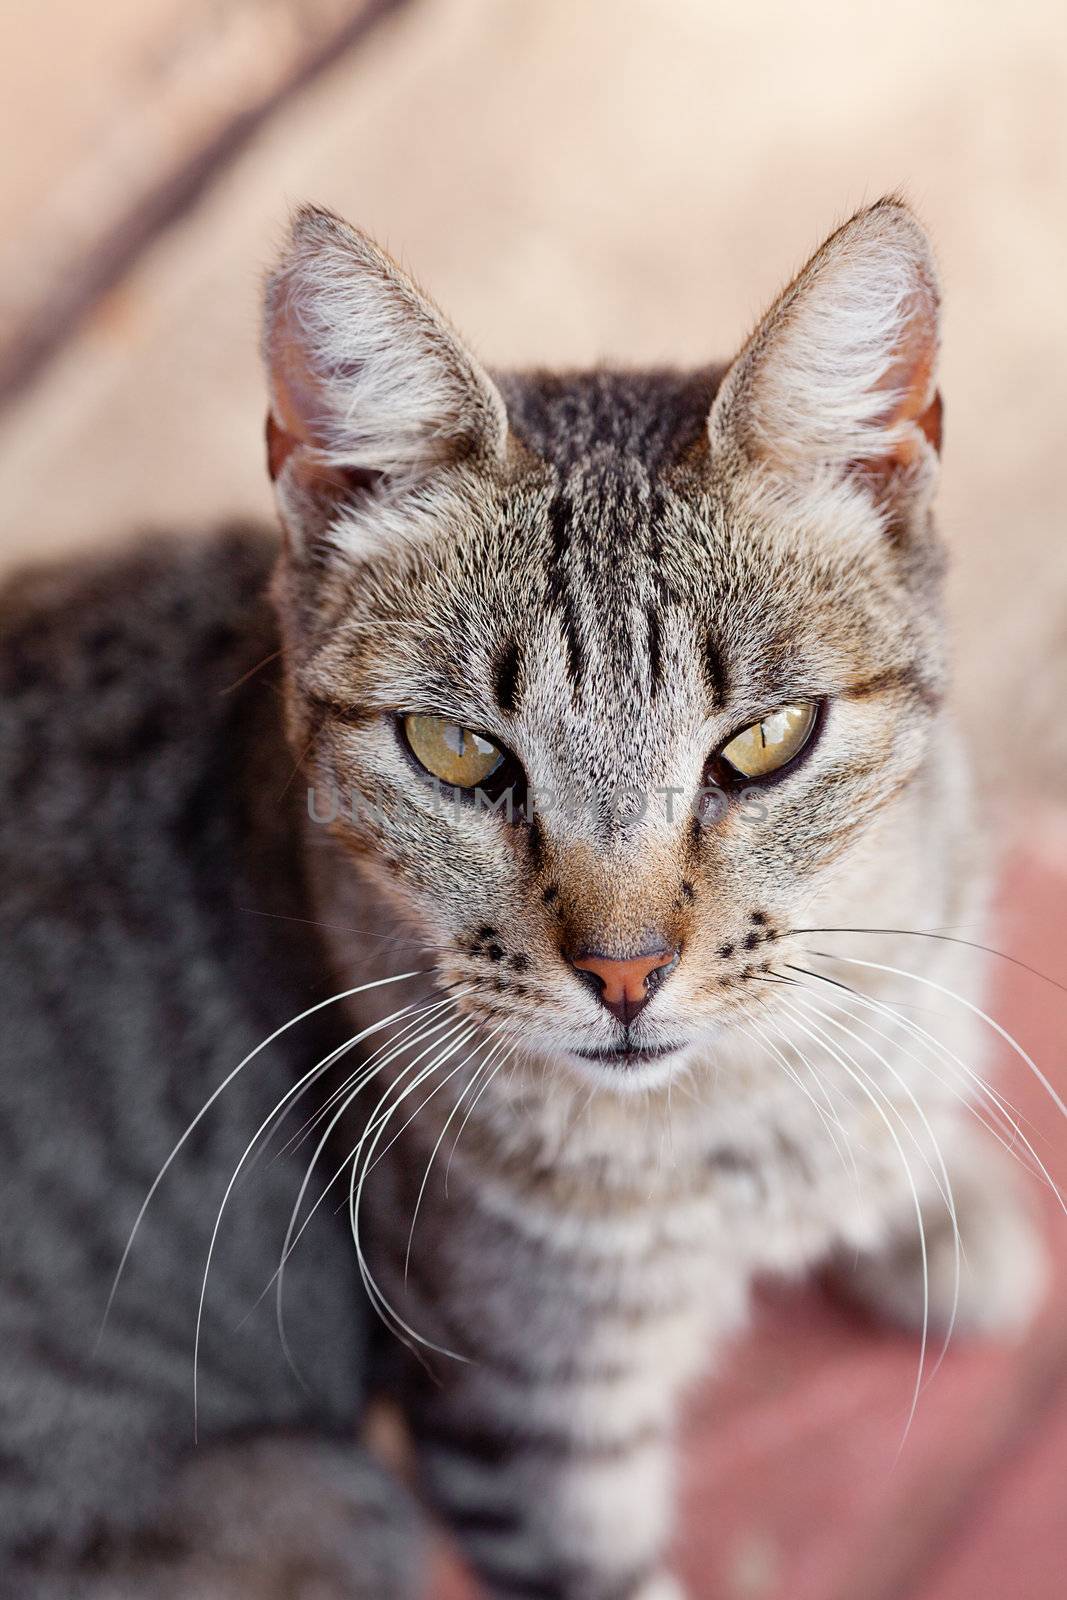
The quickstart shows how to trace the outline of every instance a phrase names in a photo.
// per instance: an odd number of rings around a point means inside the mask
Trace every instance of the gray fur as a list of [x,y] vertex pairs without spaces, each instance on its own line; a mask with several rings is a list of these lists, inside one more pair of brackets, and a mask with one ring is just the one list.
[[[409,1593],[406,1503],[337,1447],[376,1387],[404,1408],[421,1488],[500,1600],[666,1600],[678,1396],[743,1317],[753,1276],[860,1256],[852,1290],[908,1321],[919,1307],[944,1328],[956,1301],[956,1231],[981,1230],[959,1306],[971,1327],[1017,1322],[1038,1294],[1041,1260],[1008,1184],[977,1179],[989,1157],[964,1123],[967,1102],[987,1107],[976,1018],[959,1005],[930,1047],[894,1003],[915,997],[876,962],[973,994],[970,951],[895,934],[973,920],[984,893],[964,765],[946,713],[940,546],[932,526],[937,279],[921,230],[890,202],[853,218],[809,264],[726,372],[489,376],[378,247],[321,212],[303,212],[269,291],[270,458],[286,540],[273,583],[283,651],[278,704],[264,676],[219,692],[276,647],[257,595],[267,556],[250,538],[151,555],[70,580],[38,579],[10,599],[17,793],[8,878],[22,955],[7,953],[22,1070],[7,1075],[4,1131],[20,1171],[4,1236],[20,1240],[2,1308],[15,1330],[11,1487],[0,1531],[25,1568],[22,1592],[43,1600],[69,1570],[93,1596],[203,1591],[206,1600],[302,1592],[286,1564],[294,1548],[330,1594]],[[265,1163],[237,1194],[205,1321],[203,1448],[188,1452],[190,1319],[218,1197],[260,1119],[333,1040],[379,1024],[396,1047],[338,1122],[318,1169],[348,1203],[366,1289],[391,1336],[371,1362],[351,1249],[325,1207],[291,1258],[292,1346],[315,1380],[311,1400],[286,1375],[267,1314],[231,1331],[272,1274],[310,1149]],[[573,806],[514,823],[467,802],[446,810],[397,737],[403,712],[447,717],[511,750],[538,794],[568,795]],[[416,969],[403,993],[429,1032],[401,1036],[392,987],[351,996],[336,1024],[294,1029],[220,1100],[159,1191],[96,1365],[85,1333],[143,1193],[187,1121],[247,1048],[318,997]],[[824,703],[818,738],[796,767],[711,816],[663,802],[698,790],[713,752],[754,717],[796,697]],[[682,954],[633,1023],[610,1016],[569,961],[579,947],[622,958],[655,938]],[[916,1208],[928,1230],[931,1302],[916,1291]],[[290,1524],[284,1475],[326,1486]],[[324,826],[298,814],[308,792],[346,797]],[[656,803],[622,816],[613,800],[636,789]],[[589,1059],[625,1039],[624,1063]]]
[[[5,761],[0,850],[4,887],[0,971],[3,1037],[0,1346],[0,1593],[25,1600],[291,1596],[321,1568],[318,1595],[389,1594],[386,1579],[365,1584],[349,1545],[381,1495],[354,1442],[366,1384],[366,1342],[349,1246],[327,1214],[294,1264],[288,1303],[292,1351],[312,1380],[305,1394],[284,1361],[269,1299],[244,1321],[272,1276],[302,1165],[262,1162],[232,1207],[209,1288],[200,1378],[200,1447],[192,1435],[192,1343],[201,1270],[220,1197],[248,1137],[296,1073],[345,1034],[313,1019],[255,1062],[191,1139],[148,1214],[100,1343],[96,1345],[112,1278],[140,1203],[167,1154],[224,1075],[277,1024],[330,993],[315,930],[283,919],[308,913],[292,832],[300,791],[283,792],[292,766],[279,739],[270,667],[233,693],[228,687],[277,648],[264,588],[273,546],[263,535],[238,529],[203,543],[156,542],[129,558],[19,578],[3,594],[2,739]],[[328,1507],[337,1546],[289,1539],[277,1558],[279,1516],[295,1521],[301,1493]],[[379,1535],[405,1516],[399,1493],[393,1510],[373,1514],[363,1562],[405,1547]],[[183,1586],[183,1549],[198,1577]]]

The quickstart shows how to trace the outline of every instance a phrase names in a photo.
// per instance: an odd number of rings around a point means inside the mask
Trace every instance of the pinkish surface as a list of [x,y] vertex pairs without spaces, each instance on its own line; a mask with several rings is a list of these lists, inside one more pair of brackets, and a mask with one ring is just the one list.
[[[812,1287],[761,1295],[754,1327],[688,1407],[677,1564],[694,1600],[1021,1600],[1061,1600],[1067,1593],[1067,1219],[1051,1194],[1041,1198],[1056,1270],[1052,1290],[1035,1328],[1016,1346],[954,1344],[929,1383],[902,1448],[917,1361],[917,1341],[870,1323]],[[1006,865],[994,944],[1021,961],[1067,984],[1067,865],[1018,852]],[[1067,994],[1006,961],[992,963],[992,1011],[1063,1092],[1066,1083]],[[1067,1135],[1058,1110],[1022,1064],[1005,1049],[999,1084],[1026,1120],[1027,1133],[1058,1180],[1067,1176]],[[441,1567],[433,1600],[467,1600],[470,1591],[458,1573]]]

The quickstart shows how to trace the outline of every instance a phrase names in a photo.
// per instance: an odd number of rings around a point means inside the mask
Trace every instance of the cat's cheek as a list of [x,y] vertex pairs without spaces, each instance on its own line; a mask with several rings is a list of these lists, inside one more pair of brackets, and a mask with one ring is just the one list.
[[750,785],[741,790],[739,813],[740,820],[748,824],[758,824],[766,822],[770,814],[766,794],[760,786]]

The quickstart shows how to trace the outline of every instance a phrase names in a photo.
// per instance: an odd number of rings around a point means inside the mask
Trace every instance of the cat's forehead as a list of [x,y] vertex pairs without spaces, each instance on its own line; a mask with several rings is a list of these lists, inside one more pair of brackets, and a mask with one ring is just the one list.
[[502,473],[461,469],[395,512],[404,525],[345,590],[354,632],[343,625],[326,659],[342,675],[361,662],[383,697],[391,688],[412,703],[486,727],[517,715],[547,738],[609,746],[612,728],[635,755],[695,738],[713,719],[759,714],[765,705],[858,675],[858,660],[875,646],[870,612],[879,588],[877,537],[842,543],[796,513],[722,478],[708,445],[707,413],[718,375],[710,369],[688,375],[599,372],[500,379],[517,448]]
[[809,538],[799,520],[726,491],[709,468],[706,417],[718,374],[710,369],[690,375],[599,372],[500,379],[519,456],[518,469],[490,478],[464,473],[462,489],[421,496],[414,537],[381,552],[372,589],[391,616],[405,615],[407,640],[424,639],[437,662],[444,638],[466,673],[475,663],[514,678],[516,658],[540,662],[537,677],[562,680],[583,701],[597,684],[636,714],[695,650],[706,657],[710,678],[738,677],[752,661],[764,678],[783,675],[805,637],[824,642],[863,598],[862,559],[831,550],[818,532]]
[[629,461],[655,477],[705,437],[707,415],[721,376],[721,369],[710,367],[692,372],[624,372],[605,370],[567,374],[538,373],[499,376],[497,382],[506,404],[510,429],[518,440],[566,479],[598,462]]
[[[521,610],[554,610],[566,627],[570,602],[583,602],[610,633],[610,617],[679,609],[706,621],[723,607],[743,609],[746,629],[759,622],[765,632],[780,624],[796,635],[821,602],[845,605],[859,593],[867,566],[877,576],[879,539],[853,541],[851,550],[820,522],[763,494],[733,469],[720,471],[708,437],[708,414],[722,371],[710,367],[692,373],[595,371],[586,373],[522,375],[498,379],[507,402],[509,425],[530,465],[529,475],[497,484],[487,497],[487,516],[454,519],[446,532],[465,568],[486,573],[498,601],[505,596]],[[877,520],[864,505],[859,512],[877,535]],[[842,505],[842,523],[849,522],[851,508]]]

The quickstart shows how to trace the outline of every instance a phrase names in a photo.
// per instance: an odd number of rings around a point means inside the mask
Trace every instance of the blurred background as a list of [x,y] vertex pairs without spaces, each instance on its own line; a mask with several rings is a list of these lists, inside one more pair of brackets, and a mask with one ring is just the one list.
[[928,224],[940,253],[946,288],[946,449],[942,518],[956,556],[951,590],[962,705],[991,778],[1067,784],[1067,726],[1059,708],[1067,671],[1067,485],[1061,436],[1067,405],[1067,10],[1056,0],[1024,0],[1010,7],[898,0],[892,11],[835,0],[810,8],[777,0],[103,0],[8,0],[0,109],[0,195],[5,223],[0,279],[0,561],[62,552],[121,537],[131,526],[196,524],[233,512],[270,513],[260,444],[264,391],[255,348],[258,285],[292,204],[310,198],[366,227],[418,274],[489,363],[700,362],[730,354],[774,291],[840,218],[886,190],[903,189]]
[[[8,0],[0,107],[0,563],[69,556],[156,527],[194,530],[229,514],[270,515],[261,441],[265,400],[256,347],[259,282],[293,203],[314,199],[366,227],[414,270],[490,364],[697,363],[731,354],[774,292],[839,219],[886,190],[903,190],[932,231],[944,271],[946,440],[942,519],[953,553],[950,599],[959,699],[1003,858],[999,945],[1067,976],[1067,713],[1067,482],[1062,422],[1067,411],[1067,8],[1053,0],[1022,0],[1011,7],[901,0],[890,9],[829,0],[814,8],[775,0],[255,0]],[[762,1600],[962,1600],[1063,1594],[1062,1486],[1067,1455],[1064,1288],[1024,1351],[954,1353],[930,1390],[904,1456],[893,1470],[915,1357],[907,1341],[853,1326],[815,1300],[775,1311],[728,1379],[696,1408],[683,1554],[697,1596]],[[1025,1036],[1061,1087],[1067,1000],[1001,963],[997,1015]],[[1032,1113],[1064,1145],[1042,1101]]]

